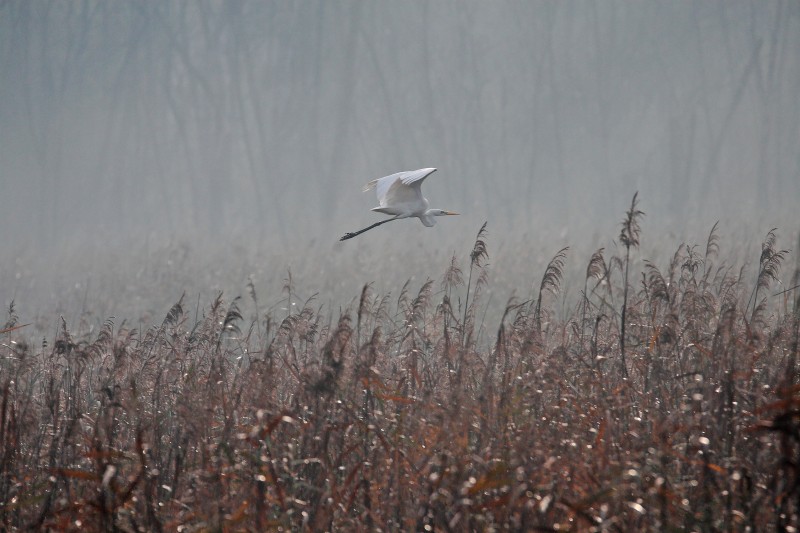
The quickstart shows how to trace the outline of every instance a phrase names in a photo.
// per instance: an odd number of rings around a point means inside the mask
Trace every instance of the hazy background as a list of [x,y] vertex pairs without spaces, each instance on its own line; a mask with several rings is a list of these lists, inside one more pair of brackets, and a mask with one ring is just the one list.
[[[371,280],[379,290],[396,292],[411,275],[415,284],[441,276],[453,253],[465,261],[479,226],[487,220],[494,300],[504,302],[514,290],[524,297],[558,248],[570,245],[569,267],[579,272],[600,245],[612,252],[622,216],[637,189],[645,212],[641,254],[665,263],[680,241],[703,243],[714,221],[720,220],[723,255],[736,253],[745,261],[757,261],[759,239],[777,225],[782,248],[795,248],[800,200],[800,3],[793,1],[606,2],[362,1],[77,1],[22,0],[0,2],[0,304],[16,300],[19,314],[50,324],[59,313],[124,316],[157,322],[184,291],[203,307],[218,290],[244,295],[251,279],[265,305],[279,300],[290,269],[300,299],[315,294],[335,312]],[[392,172],[431,166],[440,168],[423,187],[433,206],[462,212],[428,229],[415,220],[392,223],[341,244],[339,236],[379,220],[374,195],[360,193],[363,183]]]

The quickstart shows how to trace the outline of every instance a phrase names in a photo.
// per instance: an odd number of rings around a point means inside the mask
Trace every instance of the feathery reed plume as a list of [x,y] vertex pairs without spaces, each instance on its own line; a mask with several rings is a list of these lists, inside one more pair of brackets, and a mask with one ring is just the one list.
[[366,308],[369,298],[369,289],[372,283],[366,283],[363,287],[360,295],[358,308],[357,313],[357,321],[356,330],[357,344],[360,344],[361,340],[361,329],[362,317],[366,310]]
[[398,312],[402,309],[404,312],[408,305],[408,288],[410,284],[411,280],[409,279],[404,282],[404,283],[401,289],[397,300],[397,304]]
[[112,343],[114,326],[114,317],[110,317],[105,320],[101,329],[96,339],[89,347],[89,351],[92,351],[95,355],[100,356],[107,350]]
[[322,372],[310,385],[311,389],[314,393],[326,396],[332,395],[338,388],[338,384],[344,365],[344,359],[352,333],[352,329],[350,325],[351,320],[349,314],[342,314],[336,328],[322,349]]
[[719,249],[719,243],[718,245],[719,238],[717,232],[719,221],[714,223],[711,229],[707,240],[705,256],[707,258],[718,255]]
[[257,306],[257,296],[255,286],[251,277],[249,277],[246,286],[249,295],[256,306]]
[[581,343],[581,352],[584,348],[584,333],[586,322],[586,315],[589,302],[588,293],[588,280],[594,278],[599,283],[604,279],[607,269],[603,255],[604,248],[598,248],[592,255],[586,269],[583,292],[582,305],[582,311],[580,327]]
[[185,291],[178,301],[172,306],[162,322],[162,328],[165,328],[169,326],[173,326],[178,323],[178,322],[183,315],[183,302],[185,295]]
[[688,274],[687,278],[691,280],[694,283],[696,275],[703,261],[695,250],[697,246],[690,246],[687,244],[683,244],[686,253],[680,270]]
[[778,228],[774,228],[768,232],[767,237],[762,245],[762,253],[760,259],[760,268],[756,288],[759,289],[767,289],[772,281],[778,281],[778,276],[782,260],[788,252],[787,250],[776,250],[775,245],[776,239],[775,230]]
[[284,280],[282,290],[286,295],[286,304],[287,314],[292,314],[292,304],[295,296],[294,293],[294,284],[291,269],[287,269],[287,276]]
[[648,299],[662,300],[669,305],[670,299],[668,285],[662,274],[654,264],[647,260],[644,263],[646,272],[643,273],[644,279],[644,286]]
[[563,278],[563,270],[566,257],[566,253],[570,247],[565,247],[558,251],[548,264],[546,268],[540,284],[536,305],[534,317],[536,324],[537,332],[541,335],[541,308],[543,293],[547,291],[556,296],[560,289],[560,285]]
[[[472,250],[470,254],[470,267],[468,277],[464,307],[463,326],[466,330],[468,321],[468,317],[470,309],[469,305],[471,282],[473,275],[473,270],[478,269],[484,271],[485,262],[488,260],[488,253],[485,242],[486,234],[487,222],[484,222],[478,233]],[[467,341],[467,332],[465,331],[462,337],[462,346],[465,346]],[[482,277],[479,282],[483,279]]]
[[620,241],[627,248],[637,248],[639,245],[639,238],[641,230],[639,220],[645,213],[637,208],[638,198],[638,190],[634,195],[629,209],[626,213],[626,215],[621,224]]
[[54,347],[57,354],[69,356],[73,349],[77,346],[68,330],[66,322],[63,316],[60,317],[61,327],[61,331],[60,338],[56,339]]
[[593,278],[600,280],[604,277],[606,270],[605,260],[603,256],[604,248],[600,248],[593,253],[587,266],[585,279],[587,280]]
[[458,264],[458,261],[455,254],[453,254],[449,265],[445,272],[442,282],[443,287],[445,290],[446,295],[450,296],[451,290],[458,286],[463,285],[463,273]]
[[411,309],[411,313],[409,317],[409,321],[414,322],[423,317],[423,312],[427,309],[430,297],[432,293],[433,280],[427,279],[425,283],[421,287],[417,295],[412,302]]
[[[750,322],[754,323],[757,316],[764,307],[763,303],[758,301],[758,295],[759,291],[768,289],[772,282],[779,281],[778,277],[782,261],[788,252],[788,250],[777,250],[775,246],[777,237],[775,232],[778,228],[773,228],[768,233],[762,245],[762,251],[759,262],[759,270],[756,283],[751,296],[751,300],[753,304],[753,310],[751,314]],[[750,302],[747,303],[749,308]]]
[[641,231],[639,219],[646,214],[637,208],[637,204],[638,190],[634,195],[629,209],[626,213],[626,215],[622,222],[622,228],[620,234],[620,241],[625,246],[626,250],[624,269],[623,302],[621,314],[620,342],[621,362],[623,374],[627,379],[628,375],[625,353],[625,345],[627,309],[629,269],[630,263],[630,252],[631,248],[638,248],[639,244],[639,236]]
[[410,356],[407,357],[408,374],[409,380],[414,390],[419,373],[418,368],[419,350],[417,342],[417,338],[421,338],[422,344],[429,344],[428,336],[425,330],[425,324],[424,315],[429,303],[432,292],[433,280],[427,279],[420,289],[417,296],[413,299],[405,318],[405,322],[406,326],[403,340],[411,340]]
[[248,277],[248,281],[246,285],[246,288],[251,299],[253,303],[255,311],[254,317],[254,321],[259,337],[261,336],[261,325],[260,312],[256,289],[252,277]]
[[709,233],[707,240],[705,252],[704,262],[708,271],[708,266],[712,257],[718,256],[719,250],[719,237],[717,233],[717,229],[720,221],[716,221]]
[[222,322],[222,326],[217,339],[217,351],[218,353],[225,334],[241,334],[241,330],[237,323],[244,319],[237,304],[241,297],[237,296],[231,303]]
[[7,330],[13,328],[17,325],[18,321],[18,316],[15,309],[15,302],[13,298],[9,304],[7,313],[8,315],[7,321],[5,323],[0,329]]
[[444,319],[443,328],[445,335],[446,343],[449,348],[450,338],[449,334],[451,319],[458,324],[458,318],[455,314],[456,311],[453,307],[452,291],[457,287],[463,284],[463,274],[458,262],[455,254],[453,254],[449,265],[445,272],[442,281],[442,286],[444,290],[443,301],[447,305],[441,308],[445,309],[449,312],[443,314]]
[[488,259],[488,254],[485,241],[484,240],[487,234],[487,222],[484,222],[479,230],[472,250],[470,254],[471,265],[476,266],[480,266],[482,262]]

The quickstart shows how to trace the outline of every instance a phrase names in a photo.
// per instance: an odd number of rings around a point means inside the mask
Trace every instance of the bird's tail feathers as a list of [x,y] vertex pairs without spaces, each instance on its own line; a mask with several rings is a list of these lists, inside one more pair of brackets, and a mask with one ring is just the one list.
[[362,190],[364,192],[366,192],[375,188],[379,180],[380,179],[376,179],[371,181],[364,186]]

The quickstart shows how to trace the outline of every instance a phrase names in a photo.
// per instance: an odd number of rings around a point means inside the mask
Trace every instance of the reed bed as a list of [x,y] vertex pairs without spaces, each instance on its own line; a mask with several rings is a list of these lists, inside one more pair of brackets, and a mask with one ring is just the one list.
[[[527,296],[510,299],[499,324],[485,325],[480,312],[489,277],[489,241],[484,224],[470,253],[454,258],[440,279],[406,285],[398,295],[377,294],[368,283],[351,304],[335,312],[312,297],[302,305],[266,308],[252,283],[245,298],[217,298],[199,311],[181,297],[158,325],[143,331],[109,318],[99,332],[73,336],[64,320],[58,334],[33,343],[12,304],[0,333],[0,455],[0,522],[4,530],[165,531],[749,531],[798,527],[800,502],[800,396],[797,373],[800,304],[797,270],[785,264],[791,255],[777,246],[777,231],[769,231],[752,268],[723,261],[716,225],[703,245],[680,245],[666,267],[632,261],[639,249],[641,213],[635,196],[621,226],[618,256],[598,250],[588,258],[580,299],[559,310],[567,248],[557,251]],[[282,298],[294,302],[297,292],[288,278]],[[781,284],[781,268],[789,272],[794,282]],[[491,340],[479,339],[478,331],[492,331]]]

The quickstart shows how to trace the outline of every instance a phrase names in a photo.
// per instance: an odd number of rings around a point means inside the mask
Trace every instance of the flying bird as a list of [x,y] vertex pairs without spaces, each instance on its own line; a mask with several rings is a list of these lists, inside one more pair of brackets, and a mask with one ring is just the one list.
[[393,216],[355,232],[345,234],[339,241],[347,240],[387,222],[404,218],[417,217],[425,226],[430,227],[435,226],[435,216],[458,215],[457,213],[440,209],[429,208],[429,201],[422,196],[421,185],[426,178],[438,169],[435,168],[425,168],[412,171],[404,171],[371,181],[364,186],[363,192],[376,189],[377,197],[380,205],[371,210]]

